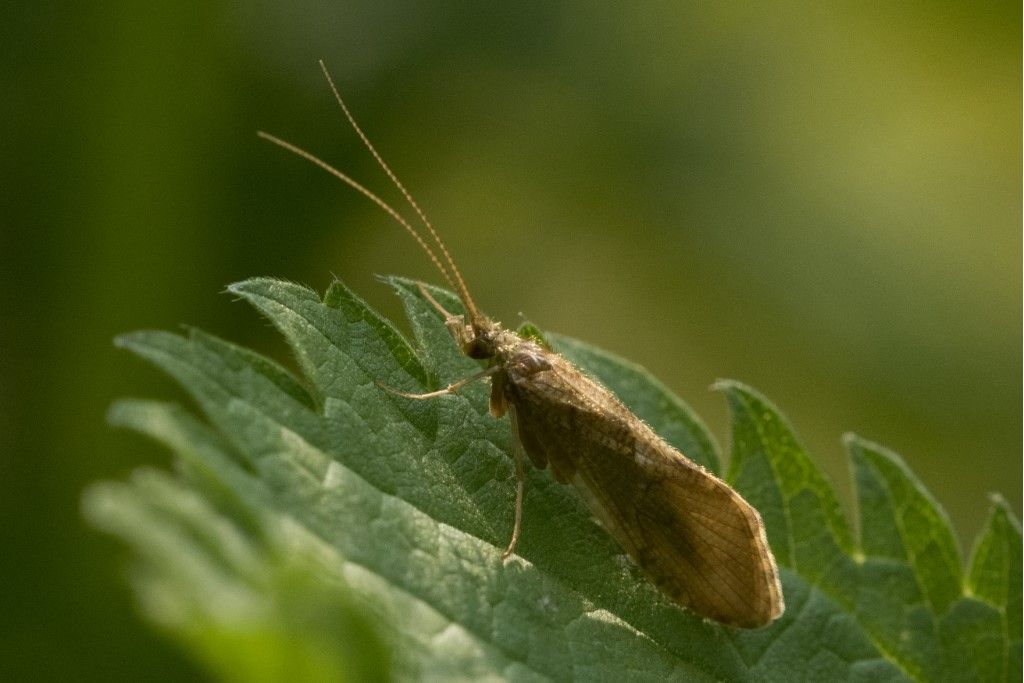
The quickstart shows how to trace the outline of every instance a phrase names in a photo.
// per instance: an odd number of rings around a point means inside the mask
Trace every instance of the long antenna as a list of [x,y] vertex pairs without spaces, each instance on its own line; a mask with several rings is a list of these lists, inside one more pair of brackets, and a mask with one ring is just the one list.
[[404,228],[416,241],[425,252],[447,281],[454,288],[458,287],[445,267],[431,248],[411,224],[394,209],[372,192],[356,181],[309,152],[266,132],[258,131],[257,136],[268,141],[316,165],[342,181],[375,203]]
[[343,100],[322,58],[319,65],[340,108],[354,130],[380,166],[413,209],[439,248],[456,279],[460,297],[467,309],[471,321],[476,321],[480,319],[479,313],[462,276],[455,262],[444,243],[423,211],[378,152],[374,146],[358,124]]

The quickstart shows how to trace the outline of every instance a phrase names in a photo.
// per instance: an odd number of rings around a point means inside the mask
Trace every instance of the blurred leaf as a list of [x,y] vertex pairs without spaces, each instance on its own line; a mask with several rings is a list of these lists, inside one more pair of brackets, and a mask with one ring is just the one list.
[[[594,524],[574,494],[541,471],[529,471],[520,555],[505,563],[499,558],[511,531],[513,492],[508,426],[487,414],[487,386],[477,385],[445,399],[417,403],[379,390],[375,381],[410,390],[431,389],[479,369],[457,351],[440,319],[409,280],[390,278],[412,322],[417,348],[339,282],[322,299],[302,286],[269,279],[252,279],[230,287],[275,323],[291,345],[308,387],[275,363],[205,334],[134,333],[119,342],[173,376],[190,392],[212,426],[203,426],[180,409],[153,403],[121,403],[112,410],[112,421],[159,438],[179,455],[178,477],[142,471],[128,484],[104,484],[89,491],[86,510],[96,524],[127,539],[140,561],[135,583],[147,614],[186,643],[212,670],[228,677],[281,679],[348,677],[569,679],[573,678],[890,680],[1019,679],[1021,542],[1019,525],[999,500],[976,547],[964,589],[958,552],[945,514],[895,455],[856,437],[848,437],[861,511],[859,544],[837,504],[835,493],[778,411],[754,391],[736,382],[721,382],[733,415],[731,481],[762,512],[781,570],[787,611],[775,624],[757,631],[734,631],[673,606],[643,579],[618,547]],[[719,460],[712,437],[688,408],[642,369],[582,343],[545,333],[552,345],[613,389],[631,408],[692,457],[716,469]],[[434,289],[433,295],[452,311],[460,308],[451,293]]]
[[85,513],[96,525],[131,542],[139,561],[133,580],[145,614],[189,648],[222,679],[242,681],[368,681],[389,679],[389,658],[370,613],[354,599],[344,577],[344,564],[331,550],[283,517],[267,513],[267,500],[257,481],[240,469],[215,436],[186,413],[168,404],[123,401],[112,407],[110,422],[144,431],[175,449],[182,459],[180,478],[146,468],[135,472],[130,483],[106,483],[93,486],[85,494]]

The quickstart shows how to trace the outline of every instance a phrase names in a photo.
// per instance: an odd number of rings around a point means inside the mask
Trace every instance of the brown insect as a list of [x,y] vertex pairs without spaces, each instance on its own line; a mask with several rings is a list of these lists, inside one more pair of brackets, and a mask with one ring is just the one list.
[[428,399],[454,393],[474,380],[491,379],[490,411],[495,417],[510,416],[517,483],[512,537],[502,557],[513,554],[520,536],[524,480],[524,453],[538,469],[550,468],[557,482],[574,485],[599,520],[663,594],[700,615],[733,627],[754,628],[766,625],[782,614],[784,605],[778,573],[759,513],[726,483],[670,446],[605,388],[556,353],[481,315],[454,260],[428,219],[373,146],[347,108],[322,60],[320,65],[337,102],[354,130],[415,212],[443,258],[405,218],[362,185],[310,153],[262,131],[259,136],[323,168],[380,206],[415,239],[463,302],[465,315],[450,314],[420,285],[421,294],[438,311],[463,354],[490,363],[485,370],[431,393],[413,394],[381,387],[411,399]]

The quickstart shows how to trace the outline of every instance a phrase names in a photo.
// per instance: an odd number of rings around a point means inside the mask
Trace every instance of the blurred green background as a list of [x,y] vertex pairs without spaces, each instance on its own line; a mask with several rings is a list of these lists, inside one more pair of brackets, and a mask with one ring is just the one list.
[[3,280],[0,328],[0,498],[2,525],[0,677],[45,680],[190,678],[195,668],[133,615],[122,547],[84,526],[77,507],[85,484],[170,458],[153,444],[106,428],[103,414],[112,399],[127,395],[184,399],[170,382],[110,344],[117,332],[192,324],[284,359],[287,352],[275,333],[250,310],[219,293],[227,283],[252,275],[277,275],[323,289],[334,272],[390,316],[400,314],[396,300],[372,274],[397,273],[439,281],[416,246],[371,205],[315,169],[254,138],[261,128],[311,148],[395,201],[396,196],[336,110],[314,61],[323,56],[368,133],[443,231],[482,307],[511,325],[523,314],[542,327],[572,335],[639,361],[693,405],[725,444],[727,421],[723,400],[706,388],[717,377],[738,378],[764,391],[788,416],[848,499],[849,479],[839,437],[848,429],[898,450],[947,509],[965,546],[981,525],[988,491],[1001,490],[1019,512],[1021,501],[1021,14],[1020,3],[740,4],[632,3],[297,3],[20,3],[8,6],[0,31],[0,243]]

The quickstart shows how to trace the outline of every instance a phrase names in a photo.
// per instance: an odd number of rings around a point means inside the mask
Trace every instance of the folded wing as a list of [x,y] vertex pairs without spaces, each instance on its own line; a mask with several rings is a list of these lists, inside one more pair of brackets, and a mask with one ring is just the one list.
[[606,390],[559,358],[550,372],[539,373],[526,382],[513,377],[507,389],[508,400],[516,407],[519,439],[537,467],[550,466],[559,482],[575,484],[594,514],[660,590],[676,602],[708,618],[737,627],[751,628],[768,624],[782,613],[784,606],[778,573],[758,512],[731,487],[672,448]]

